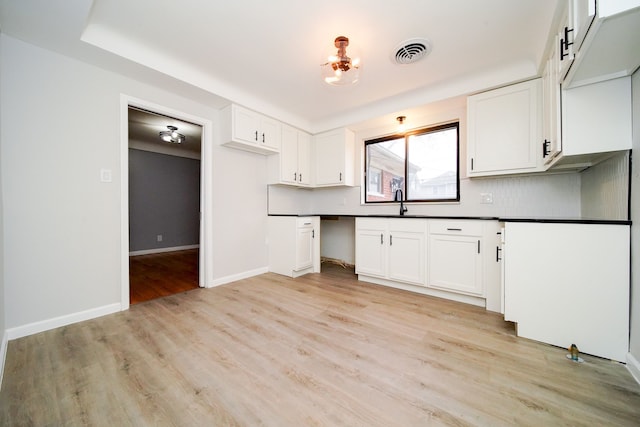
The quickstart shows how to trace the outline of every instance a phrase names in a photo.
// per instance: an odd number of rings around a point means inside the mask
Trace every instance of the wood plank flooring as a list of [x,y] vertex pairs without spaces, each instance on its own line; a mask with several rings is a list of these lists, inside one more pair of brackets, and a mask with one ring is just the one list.
[[578,364],[565,359],[566,350],[515,337],[513,324],[504,322],[501,316],[476,307],[356,281],[352,271],[325,264],[322,272],[293,279],[270,273],[211,289],[199,289],[138,304],[123,312],[10,341],[0,399],[0,426],[53,426],[66,425],[117,426],[486,426],[636,426],[640,424],[640,387],[622,364],[584,355],[585,363]]
[[130,274],[130,305],[198,288],[198,263],[199,249],[194,249],[154,254],[131,256],[129,264]]

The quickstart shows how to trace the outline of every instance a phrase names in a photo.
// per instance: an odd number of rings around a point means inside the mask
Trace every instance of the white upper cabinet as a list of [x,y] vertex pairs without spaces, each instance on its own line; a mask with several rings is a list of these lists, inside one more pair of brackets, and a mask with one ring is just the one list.
[[281,141],[281,123],[273,119],[234,104],[232,104],[221,110],[221,135],[222,143],[228,146],[262,154],[275,154],[279,152]]
[[542,163],[542,79],[533,80],[493,90],[468,97],[467,101],[468,121],[467,170],[470,177],[534,172],[543,170]]
[[571,19],[572,29],[572,42],[575,50],[577,51],[581,48],[587,33],[596,15],[596,0],[571,0]]
[[314,148],[315,168],[316,173],[315,186],[321,187],[326,186],[353,186],[355,175],[355,137],[353,132],[344,128],[339,129],[315,135],[313,144]]
[[640,65],[640,0],[570,0],[569,5],[567,30],[561,29],[562,33],[567,33],[571,44],[570,48],[573,62],[566,75],[560,75],[564,79],[563,88],[577,87],[583,85],[625,76],[630,76]]
[[549,163],[562,151],[561,126],[561,88],[559,78],[559,46],[558,37],[556,37],[556,42],[551,54],[546,63],[543,74],[543,143],[542,154],[545,164]]
[[282,135],[280,153],[274,156],[270,156],[268,160],[269,176],[269,184],[283,184],[307,187],[311,185],[311,135],[287,125],[282,124]]
[[562,91],[562,151],[550,162],[550,166],[556,168],[582,168],[590,166],[609,157],[616,152],[632,149],[632,118],[631,77],[623,77],[617,79],[609,80]]

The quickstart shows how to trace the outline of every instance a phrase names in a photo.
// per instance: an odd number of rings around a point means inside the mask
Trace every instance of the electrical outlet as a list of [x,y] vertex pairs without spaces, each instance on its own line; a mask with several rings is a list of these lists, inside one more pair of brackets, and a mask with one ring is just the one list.
[[162,242],[163,240],[163,235],[159,234],[157,236],[157,242]]
[[493,202],[493,197],[492,193],[480,193],[481,199],[481,204],[492,204]]

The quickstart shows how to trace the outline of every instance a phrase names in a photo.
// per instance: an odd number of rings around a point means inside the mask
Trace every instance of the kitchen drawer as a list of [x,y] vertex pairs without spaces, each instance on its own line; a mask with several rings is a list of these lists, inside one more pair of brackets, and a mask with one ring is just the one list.
[[308,227],[312,227],[313,225],[313,218],[311,217],[304,217],[300,218],[297,218],[297,220],[296,224],[298,228]]
[[429,220],[429,234],[452,234],[470,236],[482,236],[483,232],[482,227],[482,222],[467,220]]

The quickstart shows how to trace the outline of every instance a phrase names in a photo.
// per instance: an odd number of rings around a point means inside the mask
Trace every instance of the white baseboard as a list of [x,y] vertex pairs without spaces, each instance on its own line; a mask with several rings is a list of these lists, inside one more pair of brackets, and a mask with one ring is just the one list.
[[14,328],[7,329],[5,336],[10,340],[15,339],[64,326],[114,313],[121,311],[121,303],[116,303],[88,310],[32,323]]
[[156,248],[145,250],[132,251],[128,253],[131,256],[144,255],[171,252],[200,248],[198,244],[194,245],[190,245],[173,247]]
[[627,368],[630,372],[636,381],[640,384],[640,361],[638,361],[630,352],[628,353],[627,354],[627,362],[626,364]]
[[205,287],[210,288],[222,285],[236,281],[255,276],[269,272],[268,271],[268,267],[264,267],[262,268],[256,269],[233,275],[223,277],[215,280],[210,284],[206,284]]
[[4,331],[0,350],[0,389],[2,384],[5,364],[7,348],[8,346],[8,335],[6,330]]

